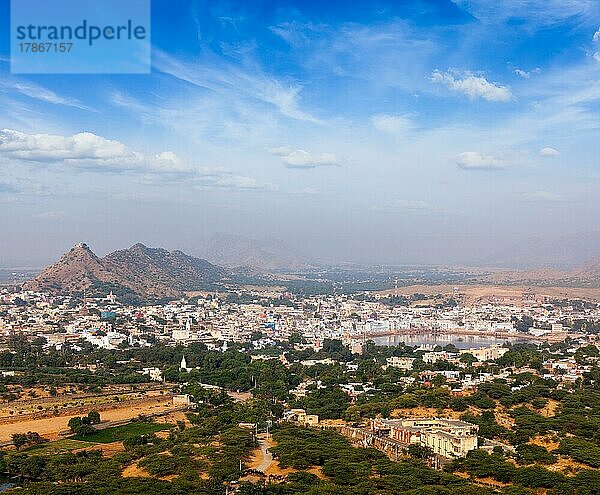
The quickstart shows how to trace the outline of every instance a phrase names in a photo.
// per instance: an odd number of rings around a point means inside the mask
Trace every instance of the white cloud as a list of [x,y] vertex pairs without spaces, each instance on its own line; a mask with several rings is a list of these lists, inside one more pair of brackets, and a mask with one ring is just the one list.
[[16,82],[16,83],[6,85],[20,93],[31,98],[57,105],[69,106],[86,110],[90,110],[90,108],[84,105],[76,99],[61,96],[54,92],[38,85],[31,83]]
[[293,151],[293,148],[289,146],[279,146],[281,147],[276,147],[268,148],[267,151],[268,153],[279,156],[285,156],[289,154]]
[[529,79],[531,75],[530,72],[517,68],[513,72],[522,78],[527,79]]
[[518,68],[514,68],[513,72],[520,77],[526,79],[530,79],[531,75],[534,74],[540,74],[541,70],[539,67],[535,68],[535,69],[528,71]]
[[236,65],[226,63],[221,60],[214,58],[203,64],[182,62],[160,51],[156,51],[154,55],[154,64],[160,71],[199,87],[204,88],[231,99],[249,99],[266,103],[275,107],[280,114],[293,119],[317,123],[323,122],[319,119],[300,108],[300,94],[303,87],[294,83],[283,81],[265,73],[256,64],[249,70],[243,69]]
[[143,121],[148,121],[159,120],[161,119],[156,117],[161,108],[154,104],[149,105],[141,102],[140,101],[121,91],[114,91],[108,98],[111,104],[125,109],[131,112],[139,119]]
[[10,129],[1,129],[0,134],[0,154],[9,158],[28,162],[49,163],[60,163],[70,167],[118,171],[135,171],[173,173],[201,173],[205,170],[201,167],[194,167],[186,163],[172,151],[163,151],[155,155],[147,154],[129,149],[125,144],[115,140],[110,140],[89,132],[83,132],[68,136],[47,134],[30,134]]
[[461,92],[466,95],[471,99],[481,98],[490,101],[509,101],[513,98],[510,89],[506,86],[502,86],[488,81],[485,77],[468,72],[461,75],[456,75],[449,71],[443,73],[436,69],[431,76],[431,80],[436,83],[440,83],[445,85],[453,91]]
[[106,160],[118,158],[129,158],[132,154],[125,145],[117,141],[112,141],[88,132],[84,132],[69,136],[45,134],[29,134],[15,130],[3,129],[0,132],[0,153],[12,158],[33,161],[61,161],[79,159],[89,159]]
[[305,188],[298,189],[294,189],[286,191],[287,196],[288,195],[301,196],[315,196],[319,194],[319,190],[313,187],[303,187]]
[[99,172],[138,172],[146,184],[161,184],[170,177],[175,178],[182,176],[189,180],[198,182],[201,187],[246,190],[272,190],[275,186],[261,183],[254,178],[238,175],[224,168],[192,166],[183,161],[178,155],[171,151],[164,151],[153,155],[131,150],[125,144],[87,132],[67,136],[44,134],[29,134],[9,129],[2,129],[0,133],[0,155],[15,160],[27,162],[61,164],[68,167],[87,169]]
[[459,168],[466,170],[498,170],[506,168],[507,164],[504,160],[497,156],[485,154],[473,151],[469,151],[461,153],[455,157],[455,162]]
[[516,15],[524,18],[523,29],[538,28],[542,26],[550,26],[564,23],[567,19],[571,20],[577,18],[580,23],[587,23],[591,20],[596,19],[600,11],[597,0],[546,0],[542,1],[536,0],[452,0],[469,12],[482,22],[492,24],[496,29],[498,23],[508,21]]
[[540,148],[539,154],[540,156],[545,157],[552,157],[560,155],[560,152],[554,148],[550,147],[545,147],[541,149]]
[[413,124],[410,118],[404,115],[382,114],[378,114],[371,117],[371,123],[376,130],[392,135],[402,135],[407,133],[413,128]]
[[33,215],[33,218],[43,220],[58,220],[63,219],[66,215],[64,211],[57,210],[55,211],[44,211]]
[[127,170],[142,170],[158,172],[174,173],[193,172],[197,170],[186,164],[174,153],[170,151],[166,151],[153,155],[149,155],[131,150],[124,144],[115,140],[110,140],[89,132],[83,132],[68,136],[45,134],[30,134],[10,129],[2,129],[0,133],[0,154],[13,159],[32,162],[59,163],[69,166],[83,168],[93,168],[126,171]]
[[517,193],[520,197],[522,201],[529,202],[535,202],[550,203],[561,202],[566,201],[566,198],[558,194],[543,190],[539,190],[527,192]]
[[277,189],[274,185],[267,183],[262,183],[251,177],[236,175],[228,175],[217,178],[214,182],[208,184],[208,186],[225,189],[240,190],[267,191],[271,191]]
[[594,34],[592,39],[594,40],[592,41],[600,41],[600,27]]
[[314,154],[301,149],[295,150],[287,146],[271,148],[269,147],[268,152],[281,157],[287,168],[309,169],[326,166],[340,166],[340,163],[337,157],[332,153],[326,153]]
[[[260,181],[256,178],[239,174],[224,168],[199,168],[197,173],[185,175],[186,184],[197,190],[213,190],[217,189],[235,191],[274,191],[278,189],[275,184]],[[163,186],[168,182],[177,181],[178,176],[171,174],[150,173],[142,176],[138,183],[150,186]]]
[[312,154],[304,150],[296,150],[284,157],[284,161],[290,168],[312,168],[320,166],[334,166],[339,165],[339,161],[334,154],[330,153]]
[[599,52],[595,52],[593,55],[594,60],[597,60],[595,61],[600,62],[600,50]]

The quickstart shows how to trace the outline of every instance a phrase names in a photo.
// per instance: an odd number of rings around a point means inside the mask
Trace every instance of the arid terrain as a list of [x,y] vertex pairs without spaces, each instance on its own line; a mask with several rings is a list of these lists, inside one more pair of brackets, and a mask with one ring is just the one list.
[[141,415],[152,415],[173,409],[172,396],[167,388],[144,391],[116,391],[110,394],[93,395],[87,396],[83,393],[78,397],[68,394],[49,397],[0,403],[0,442],[10,441],[12,434],[34,431],[47,438],[52,439],[57,438],[59,433],[68,429],[67,423],[71,417],[84,415],[93,410],[99,411],[103,421],[118,421],[135,418]]
[[586,287],[561,287],[557,286],[539,287],[528,285],[516,285],[512,286],[491,284],[471,285],[448,285],[413,285],[377,292],[381,295],[387,295],[391,294],[404,295],[421,294],[434,296],[439,294],[448,296],[452,295],[464,298],[464,303],[471,304],[487,300],[500,302],[501,301],[520,303],[524,294],[534,296],[536,300],[549,299],[582,299],[594,301],[600,301],[600,288]]

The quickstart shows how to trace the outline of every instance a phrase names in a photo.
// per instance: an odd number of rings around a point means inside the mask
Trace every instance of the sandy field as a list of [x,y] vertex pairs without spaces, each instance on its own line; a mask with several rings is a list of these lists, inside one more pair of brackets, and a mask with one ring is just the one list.
[[435,295],[439,294],[450,295],[454,294],[454,288],[457,287],[459,294],[464,295],[466,303],[476,302],[480,299],[491,297],[513,299],[520,301],[523,292],[533,293],[538,297],[546,296],[552,298],[578,298],[596,301],[600,301],[600,288],[581,288],[559,287],[540,287],[520,285],[511,286],[503,285],[484,285],[414,285],[378,292],[378,294],[385,295],[389,294],[410,295],[417,293],[428,295]]
[[[122,477],[132,477],[151,478],[155,478],[143,468],[138,465],[139,461],[135,461],[134,463],[125,467],[121,473]],[[166,481],[170,481],[178,477],[175,475],[169,475],[162,477],[156,477],[156,479]]]
[[151,478],[152,476],[143,468],[138,465],[138,461],[135,462],[125,467],[121,473],[121,477],[132,477]]
[[552,417],[556,416],[556,414],[561,404],[557,401],[552,399],[549,399],[547,405],[539,411],[542,416],[547,417]]
[[[10,441],[12,433],[25,433],[29,431],[34,431],[47,438],[52,439],[58,438],[58,432],[68,429],[67,423],[74,414],[39,419],[21,420],[15,417],[15,422],[0,425],[0,442]],[[114,408],[100,412],[102,421],[113,421],[134,418],[141,414],[148,414],[160,412],[173,407],[172,402],[170,398],[158,398],[151,399],[144,403],[129,404],[125,403],[117,404]],[[90,406],[89,410],[94,409]],[[84,413],[78,413],[80,416]]]

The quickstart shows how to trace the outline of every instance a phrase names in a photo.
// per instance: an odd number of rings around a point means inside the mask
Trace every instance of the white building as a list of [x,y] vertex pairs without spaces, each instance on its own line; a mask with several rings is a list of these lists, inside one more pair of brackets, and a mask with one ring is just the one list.
[[402,357],[394,356],[386,359],[386,365],[398,368],[405,371],[409,371],[412,370],[413,364],[416,358],[406,357]]
[[163,379],[161,370],[158,368],[143,368],[142,373],[142,374],[147,375],[149,375],[151,381],[162,381]]

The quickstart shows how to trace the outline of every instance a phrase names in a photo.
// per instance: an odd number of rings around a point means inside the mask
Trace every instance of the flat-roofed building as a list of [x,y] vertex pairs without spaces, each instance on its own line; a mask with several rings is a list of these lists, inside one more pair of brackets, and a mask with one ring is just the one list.
[[412,370],[413,364],[416,358],[410,357],[403,357],[394,356],[386,358],[386,362],[388,366],[396,367],[402,370],[408,371]]
[[477,449],[478,445],[477,440],[478,426],[467,422],[457,420],[434,418],[420,418],[418,419],[404,419],[390,420],[380,419],[372,421],[372,429],[381,432],[386,432],[390,438],[405,444],[418,444],[430,447],[435,454],[448,458],[464,457],[470,450]]
[[483,362],[490,360],[494,360],[498,359],[508,352],[508,348],[503,347],[500,345],[495,344],[488,347],[474,348],[469,349],[461,350],[461,354],[465,354],[468,353],[474,356],[478,361]]

